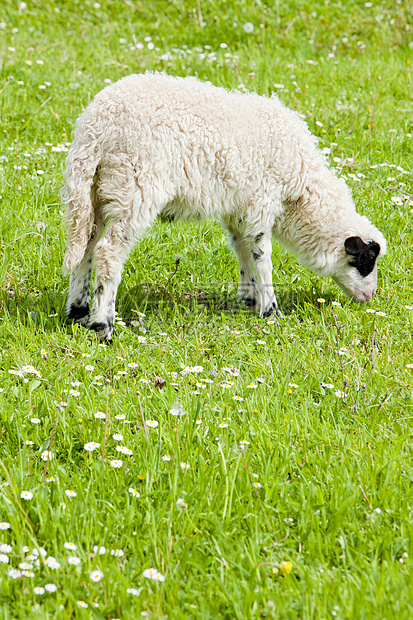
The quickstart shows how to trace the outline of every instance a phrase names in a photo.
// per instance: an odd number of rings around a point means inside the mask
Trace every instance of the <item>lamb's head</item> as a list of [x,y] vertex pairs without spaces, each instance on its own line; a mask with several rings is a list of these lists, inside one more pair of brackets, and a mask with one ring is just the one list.
[[359,217],[361,224],[360,231],[351,229],[340,241],[335,253],[335,260],[330,274],[335,282],[349,297],[360,303],[371,301],[375,294],[377,287],[377,259],[386,252],[386,242],[382,234],[364,217]]

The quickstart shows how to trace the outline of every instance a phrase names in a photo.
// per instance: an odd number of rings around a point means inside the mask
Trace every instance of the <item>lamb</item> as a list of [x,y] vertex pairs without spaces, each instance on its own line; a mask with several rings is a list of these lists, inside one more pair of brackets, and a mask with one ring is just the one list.
[[[356,211],[349,188],[328,166],[305,122],[276,98],[227,90],[191,77],[179,78],[160,73],[147,72],[128,76],[107,87],[97,95],[78,119],[73,142],[67,157],[63,192],[68,226],[68,245],[63,266],[64,273],[71,272],[67,308],[68,317],[98,333],[101,339],[111,342],[114,331],[115,301],[123,265],[135,243],[158,216],[165,218],[215,218],[227,229],[240,266],[239,300],[256,309],[263,318],[275,314],[281,316],[272,285],[271,240],[273,236],[308,268],[321,276],[331,276],[345,293],[358,302],[371,301],[377,288],[377,258],[386,252],[386,242],[380,231]],[[96,264],[93,304],[89,315],[91,276],[94,259]]]

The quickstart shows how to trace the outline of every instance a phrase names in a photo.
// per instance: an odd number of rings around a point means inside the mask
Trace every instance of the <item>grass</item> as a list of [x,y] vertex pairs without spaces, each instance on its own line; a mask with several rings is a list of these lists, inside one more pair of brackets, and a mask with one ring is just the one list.
[[[26,9],[6,0],[0,8],[0,192],[1,198],[0,333],[1,499],[0,524],[0,619],[137,618],[142,614],[156,618],[361,618],[412,618],[412,367],[413,286],[412,281],[412,6],[406,2],[332,2],[174,1],[41,2],[28,2]],[[124,322],[113,348],[100,345],[95,335],[64,320],[64,305],[68,282],[60,273],[65,241],[58,196],[66,150],[79,112],[107,81],[149,69],[199,77],[230,88],[246,88],[268,95],[276,90],[283,101],[306,116],[310,129],[320,137],[320,148],[330,148],[332,164],[351,186],[359,209],[381,228],[389,242],[388,255],[379,262],[379,293],[368,307],[349,302],[330,281],[312,275],[279,247],[274,247],[274,285],[286,317],[278,326],[262,321],[236,303],[237,266],[218,223],[156,224],[135,248],[125,267],[116,307]],[[31,554],[32,576],[9,576]],[[145,578],[144,570],[153,567],[166,577],[164,582]],[[41,547],[58,562],[55,569],[44,564]],[[55,592],[34,593],[48,583],[58,586]],[[119,443],[134,451],[131,456],[115,451]],[[89,575],[99,568],[104,577],[95,583]],[[83,447],[92,440],[101,445],[91,453]],[[179,417],[169,412],[180,405],[186,413]],[[41,456],[49,448],[54,458],[47,463]],[[121,458],[123,466],[115,469],[109,462]],[[243,31],[247,21],[255,25],[252,33]],[[107,548],[105,554],[94,553],[94,546]],[[25,490],[33,494],[32,500],[20,497]]]

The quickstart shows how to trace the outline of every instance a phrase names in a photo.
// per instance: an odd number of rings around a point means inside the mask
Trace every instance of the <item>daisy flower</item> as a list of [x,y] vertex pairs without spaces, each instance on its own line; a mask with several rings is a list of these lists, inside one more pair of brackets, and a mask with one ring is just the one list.
[[135,596],[139,596],[141,591],[134,588],[128,588],[126,592]]
[[26,445],[34,445],[34,441],[30,440],[26,440]]
[[65,495],[68,497],[76,497],[77,495],[77,493],[75,491],[71,490],[65,490]]
[[258,340],[257,338],[257,344],[264,345],[266,345],[266,341],[262,340]]
[[171,461],[171,457],[168,453],[167,455],[162,456],[162,460],[165,461]]
[[54,557],[50,556],[44,560],[45,564],[50,568],[57,570],[59,569],[61,565],[60,564]]
[[128,363],[128,367],[133,368],[139,367],[138,366],[138,364],[134,362],[130,362],[132,363]]
[[331,302],[333,306],[340,307],[341,307],[341,303],[336,301],[333,301]]
[[54,457],[53,453],[51,451],[47,451],[47,450],[43,452],[42,451],[41,458],[45,461],[51,461]]
[[223,423],[223,422],[219,424],[218,427],[219,428],[223,429],[228,427],[228,424],[227,423]]
[[115,417],[115,419],[121,420],[125,420],[126,419],[126,415],[124,414],[117,414]]
[[244,439],[245,440],[240,440],[240,442],[239,442],[241,447],[243,447],[247,445],[250,445],[250,442]]
[[140,493],[135,489],[131,487],[128,490],[129,493],[135,497],[140,497]]
[[0,553],[0,563],[9,563],[9,557],[6,555],[2,553]]
[[94,416],[95,418],[100,419],[104,419],[106,418],[106,414],[104,412],[100,411],[99,411],[94,414]]
[[77,550],[77,546],[74,543],[70,542],[65,542],[64,544],[64,548],[70,550]]
[[88,608],[88,604],[84,601],[82,600],[78,601],[77,600],[77,605],[80,607],[84,608]]
[[9,570],[8,574],[11,578],[15,579],[20,578],[22,574],[20,570],[16,569],[12,569],[10,570]]
[[146,421],[146,425],[152,428],[157,428],[158,426],[158,421],[150,420],[148,421]]
[[317,302],[322,304],[326,302],[327,301],[323,298],[319,298],[318,297]]
[[114,549],[116,550],[111,550],[111,555],[114,555],[116,557],[123,557],[124,555],[124,551],[120,549]]
[[123,464],[123,461],[121,460],[115,459],[110,461],[110,465],[114,468],[121,468]]
[[123,435],[119,434],[120,433],[116,433],[112,435],[113,439],[116,441],[122,441],[123,439]]
[[117,446],[116,449],[119,452],[121,452],[126,455],[132,455],[133,453],[133,451],[124,446]]
[[343,391],[339,390],[337,390],[336,392],[335,390],[335,395],[339,398],[344,398],[345,395]]
[[57,590],[57,586],[54,584],[45,584],[44,589],[45,587],[45,590],[51,593],[55,592]]
[[0,545],[0,552],[5,553],[11,553],[12,551],[12,546],[8,544],[4,543]]
[[72,565],[79,565],[81,561],[81,560],[79,557],[75,556],[70,556],[68,559],[68,563]]
[[91,452],[99,448],[100,448],[100,444],[96,442],[89,442],[84,445],[84,449],[87,451]]
[[228,366],[230,367],[224,367],[223,370],[230,373],[231,374],[235,377],[238,377],[240,373],[238,369],[233,366]]
[[6,522],[0,522],[0,530],[6,530],[10,528],[11,527],[10,523]]
[[38,424],[42,421],[38,418],[31,418],[31,420],[30,421],[35,424]]
[[371,314],[375,313],[375,310],[370,308],[366,309],[367,314],[368,313],[372,313]]
[[144,570],[143,575],[145,577],[149,579],[153,579],[159,581],[164,581],[165,577],[160,574],[155,568],[152,568]]
[[233,396],[233,400],[240,401],[244,401],[244,398],[243,398],[239,396]]
[[187,470],[191,467],[190,466],[188,463],[182,462],[181,461],[180,465],[183,470]]
[[33,497],[33,493],[32,493],[28,491],[23,491],[20,493],[20,497],[23,499],[27,500],[31,500]]
[[253,481],[252,486],[256,488],[261,488],[262,486],[260,482],[254,482]]
[[90,575],[90,579],[95,582],[99,582],[104,576],[103,572],[101,570],[97,569],[97,570],[91,572]]
[[45,593],[45,591],[44,587],[34,587],[33,590],[34,594],[41,595]]

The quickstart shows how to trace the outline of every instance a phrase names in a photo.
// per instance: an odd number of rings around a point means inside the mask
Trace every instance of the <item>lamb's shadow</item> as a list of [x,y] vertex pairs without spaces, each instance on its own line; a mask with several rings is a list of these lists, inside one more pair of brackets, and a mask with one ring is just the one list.
[[[142,312],[149,316],[158,314],[166,310],[170,311],[173,308],[182,312],[195,314],[201,311],[212,316],[220,316],[223,312],[234,316],[240,313],[248,313],[252,311],[237,300],[237,286],[231,283],[227,285],[222,285],[220,289],[209,286],[201,287],[188,291],[178,291],[173,288],[155,287],[148,287],[144,285],[137,285],[125,291],[120,291],[117,302],[117,308],[123,319],[134,319],[134,311]],[[279,307],[284,316],[288,316],[301,307],[306,303],[314,304],[315,297],[313,292],[294,288],[293,286],[277,286],[275,292]]]
[[[150,287],[140,284],[126,289],[121,285],[118,295],[117,304],[118,313],[127,323],[136,318],[136,311],[143,312],[149,317],[173,311],[178,312],[190,320],[200,314],[219,318],[223,313],[234,317],[240,314],[248,315],[252,311],[237,300],[237,285],[230,283],[219,287],[199,286],[189,291],[179,290],[170,284],[167,288],[162,286]],[[57,327],[72,331],[75,325],[66,319],[65,312],[66,294],[60,290],[31,290],[13,295],[4,290],[0,292],[0,308],[9,315],[11,319],[19,323],[47,333],[55,332]],[[300,314],[307,304],[318,305],[316,299],[322,295],[321,291],[300,289],[293,286],[281,285],[274,288],[278,303],[284,317],[295,313]],[[323,293],[327,303],[333,300],[334,296]]]

